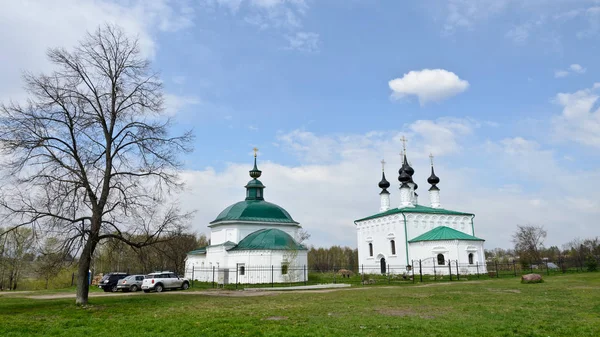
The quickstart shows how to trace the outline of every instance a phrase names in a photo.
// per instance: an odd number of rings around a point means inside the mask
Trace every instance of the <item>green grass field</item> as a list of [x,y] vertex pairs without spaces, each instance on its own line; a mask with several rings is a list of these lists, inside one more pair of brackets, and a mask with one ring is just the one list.
[[227,292],[209,291],[210,295],[194,294],[194,290],[126,296],[92,297],[90,306],[83,308],[76,307],[73,299],[56,299],[44,300],[19,297],[47,293],[43,292],[0,296],[0,336],[60,335],[71,336],[114,336],[314,336],[600,336],[600,273],[582,273],[546,277],[545,283],[525,285],[520,283],[518,278],[504,278],[478,281],[434,283],[425,285],[358,287],[327,292],[287,292],[259,294],[252,292]]

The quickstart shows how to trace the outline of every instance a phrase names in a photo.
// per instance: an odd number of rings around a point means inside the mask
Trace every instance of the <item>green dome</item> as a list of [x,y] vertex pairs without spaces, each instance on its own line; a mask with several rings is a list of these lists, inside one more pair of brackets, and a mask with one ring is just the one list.
[[287,211],[278,205],[261,200],[244,200],[230,206],[223,210],[211,224],[223,221],[243,221],[264,222],[283,223],[298,224],[290,215]]
[[240,241],[237,246],[230,250],[306,250],[306,248],[295,241],[290,235],[283,231],[278,229],[261,229],[250,234]]

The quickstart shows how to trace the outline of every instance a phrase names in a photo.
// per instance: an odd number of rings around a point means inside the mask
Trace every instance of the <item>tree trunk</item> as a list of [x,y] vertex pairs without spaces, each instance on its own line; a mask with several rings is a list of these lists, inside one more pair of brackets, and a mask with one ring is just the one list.
[[87,305],[88,303],[89,288],[88,275],[90,268],[92,255],[96,245],[96,239],[90,235],[85,245],[80,258],[78,266],[77,278],[76,305]]

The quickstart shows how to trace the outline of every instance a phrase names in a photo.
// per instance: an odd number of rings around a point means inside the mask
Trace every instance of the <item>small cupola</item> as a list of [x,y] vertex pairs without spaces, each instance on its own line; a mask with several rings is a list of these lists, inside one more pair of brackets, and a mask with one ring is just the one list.
[[385,161],[383,160],[381,161],[382,167],[382,178],[378,185],[382,190],[381,193],[385,193],[389,194],[388,190],[386,189],[390,187],[390,183],[386,180],[384,169]]
[[254,165],[253,169],[248,172],[250,176],[254,180],[249,181],[245,187],[247,189],[246,198],[245,200],[264,200],[264,195],[263,191],[265,187],[260,180],[256,179],[262,175],[262,171],[257,168],[257,155],[258,149],[254,147]]
[[440,181],[439,177],[436,176],[434,171],[433,160],[433,156],[434,155],[430,154],[431,168],[431,174],[429,178],[427,179],[428,183],[432,185],[431,189],[437,189],[437,186],[436,186]]
[[431,174],[429,178],[427,180],[429,184],[431,184],[429,191],[431,207],[434,208],[439,208],[441,207],[440,200],[440,191],[437,185],[440,181],[439,177],[436,176],[434,171],[433,160],[433,156],[434,155],[430,154],[431,166]]

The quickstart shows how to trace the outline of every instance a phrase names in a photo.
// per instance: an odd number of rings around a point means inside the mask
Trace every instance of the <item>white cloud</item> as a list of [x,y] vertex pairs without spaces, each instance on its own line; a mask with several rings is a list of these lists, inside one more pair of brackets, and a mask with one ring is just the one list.
[[574,72],[577,73],[581,74],[586,72],[586,68],[583,68],[581,65],[577,64],[573,64],[571,65],[570,65],[569,69]]
[[588,27],[584,30],[577,32],[576,36],[581,39],[589,38],[598,35],[600,32],[600,6],[596,7],[591,7],[583,12],[585,16],[588,21]]
[[[228,8],[235,14],[242,15],[247,23],[258,26],[261,29],[276,28],[296,29],[302,27],[302,20],[308,9],[307,3],[303,0],[204,0],[211,4]],[[245,11],[240,11],[242,7]]]
[[401,78],[397,78],[389,81],[389,87],[393,92],[392,97],[396,99],[412,95],[417,96],[421,105],[423,105],[428,102],[433,102],[440,101],[464,92],[469,86],[469,82],[461,79],[454,73],[443,69],[425,69],[418,71],[410,71]]
[[531,26],[527,24],[523,24],[525,25],[519,25],[514,27],[506,33],[506,37],[513,40],[515,43],[520,44],[525,43],[529,37],[530,33]]
[[172,116],[180,112],[187,107],[191,105],[197,105],[201,103],[201,101],[198,97],[192,96],[182,96],[171,94],[165,94],[164,96],[165,114],[171,116]]
[[431,153],[435,155],[448,155],[460,152],[462,150],[460,143],[463,137],[472,133],[475,128],[480,126],[469,121],[451,118],[443,118],[435,121],[431,120],[418,120],[409,125],[409,129],[414,132],[413,138],[417,138],[417,143],[423,147],[415,150],[426,154]]
[[600,83],[595,83],[592,88],[580,90],[573,93],[560,93],[556,95],[554,102],[562,107],[562,113],[553,119],[554,130],[558,139],[565,140],[570,140],[593,147],[600,147],[600,109],[598,106],[600,95]]
[[523,44],[528,41],[531,34],[545,23],[545,19],[543,16],[535,20],[528,21],[523,24],[513,26],[505,35],[505,37],[511,39],[514,43],[519,44]]
[[569,69],[561,70],[556,70],[554,74],[555,78],[563,78],[568,76],[572,74],[581,74],[586,73],[587,69],[578,64],[572,64],[567,68]]
[[14,99],[19,101],[24,99],[21,78],[22,71],[27,70],[35,73],[50,71],[51,65],[44,54],[49,47],[63,47],[70,48],[83,38],[86,31],[92,31],[104,23],[111,23],[120,25],[130,34],[138,36],[141,50],[146,57],[153,57],[157,47],[153,37],[156,31],[175,31],[192,25],[193,10],[184,2],[172,3],[166,0],[117,2],[106,0],[57,0],[55,1],[14,1],[4,2],[0,11],[0,44],[2,48],[0,55],[0,100]]
[[463,28],[470,28],[478,22],[486,19],[490,16],[503,11],[507,7],[511,0],[480,0],[476,1],[464,0],[448,0],[446,3],[446,17],[443,32],[445,35],[452,34],[458,29]]
[[288,42],[284,49],[291,50],[297,50],[305,52],[317,52],[319,49],[319,34],[312,32],[306,32],[303,28],[303,21],[308,11],[309,7],[307,1],[303,0],[202,0],[214,7],[224,7],[230,10],[232,14],[241,17],[242,20],[248,24],[256,27],[261,31],[271,30],[279,33]]
[[523,44],[530,39],[534,32],[541,36],[535,40],[555,45],[561,39],[555,35],[557,26],[565,24],[569,21],[579,17],[586,27],[576,33],[577,38],[582,39],[597,36],[600,32],[600,9],[599,2],[595,0],[529,0],[525,1],[519,0],[439,0],[433,2],[429,10],[443,17],[442,36],[451,36],[460,30],[473,30],[478,25],[486,24],[490,21],[495,20],[506,22],[514,21],[515,15],[520,19],[504,36],[519,44]]
[[313,53],[319,51],[319,34],[310,32],[297,32],[294,36],[287,36],[289,44],[286,49],[292,50],[296,50]]

